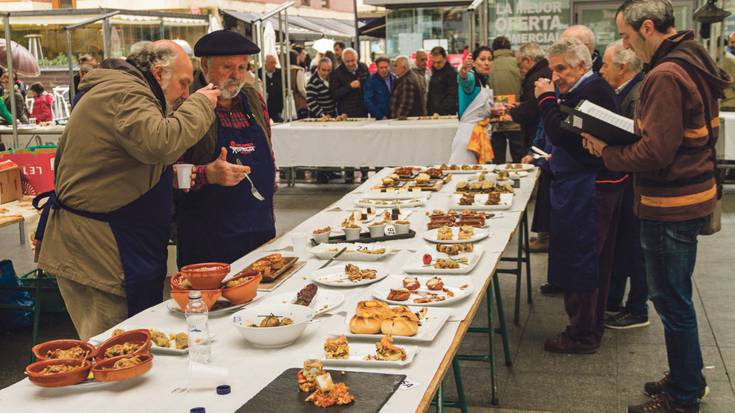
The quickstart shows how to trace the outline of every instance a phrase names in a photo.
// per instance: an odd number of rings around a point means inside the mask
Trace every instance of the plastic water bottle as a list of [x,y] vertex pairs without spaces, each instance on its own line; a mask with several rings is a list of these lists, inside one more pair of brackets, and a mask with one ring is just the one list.
[[201,291],[194,290],[189,292],[189,300],[185,309],[185,313],[188,330],[189,361],[199,363],[206,364],[210,362],[211,358],[211,346],[210,337],[208,329],[208,308],[201,298]]

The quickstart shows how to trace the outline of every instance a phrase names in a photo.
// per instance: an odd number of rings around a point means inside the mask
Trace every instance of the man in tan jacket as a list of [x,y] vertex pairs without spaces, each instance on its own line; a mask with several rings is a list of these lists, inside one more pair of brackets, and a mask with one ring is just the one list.
[[182,48],[171,41],[158,41],[147,46],[124,61],[117,60],[105,66],[115,69],[97,69],[86,75],[80,84],[81,96],[61,138],[55,160],[55,193],[49,194],[37,233],[39,267],[58,278],[60,290],[80,338],[86,340],[144,309],[161,302],[166,271],[167,247],[171,217],[173,183],[170,165],[203,136],[214,120],[213,109],[219,92],[210,85],[189,96],[189,86],[193,80],[192,65]]

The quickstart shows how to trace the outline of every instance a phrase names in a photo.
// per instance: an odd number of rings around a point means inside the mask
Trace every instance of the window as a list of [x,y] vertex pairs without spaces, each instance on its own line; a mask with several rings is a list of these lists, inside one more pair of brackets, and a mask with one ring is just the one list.
[[310,7],[311,5],[311,0],[301,0],[301,5],[304,6]]
[[330,7],[330,1],[328,0],[321,0],[321,7],[325,9],[329,9]]

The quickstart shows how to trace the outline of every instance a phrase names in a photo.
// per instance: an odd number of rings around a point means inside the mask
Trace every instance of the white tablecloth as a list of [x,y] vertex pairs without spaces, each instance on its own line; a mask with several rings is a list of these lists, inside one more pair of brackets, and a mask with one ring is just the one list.
[[[204,406],[208,413],[234,411],[255,395],[285,369],[301,366],[305,358],[320,356],[325,338],[331,333],[341,331],[346,322],[344,315],[333,313],[354,309],[357,301],[369,297],[374,286],[339,290],[346,295],[344,304],[332,311],[332,315],[318,318],[318,322],[308,327],[303,336],[291,346],[278,350],[257,349],[247,344],[231,325],[229,316],[210,319],[210,330],[216,337],[212,345],[213,365],[226,368],[230,377],[215,383],[232,385],[232,394],[219,397],[213,389],[183,393],[171,393],[174,389],[187,387],[186,357],[156,355],[152,370],[144,376],[132,381],[85,389],[80,386],[46,390],[35,386],[26,379],[0,391],[0,405],[3,411],[28,413],[54,411],[58,412],[77,411],[83,406],[84,411],[127,412],[133,408],[137,413],[152,412],[184,412],[193,407]],[[419,353],[410,365],[401,369],[376,368],[368,369],[348,368],[354,370],[405,374],[415,385],[409,389],[398,389],[383,408],[382,412],[411,412],[417,409],[432,379],[450,348],[459,326],[458,320],[472,319],[475,315],[468,313],[473,303],[484,295],[482,285],[487,282],[520,221],[535,184],[535,174],[523,179],[512,208],[500,217],[488,220],[491,237],[480,242],[486,252],[477,267],[469,275],[476,290],[467,299],[446,307],[453,312],[452,319],[431,343],[419,345]],[[310,232],[317,227],[328,225],[336,228],[354,206],[354,201],[381,177],[393,171],[385,169],[353,192],[298,226],[292,232]],[[389,247],[404,250],[422,248],[426,243],[421,237],[426,230],[426,209],[447,208],[454,182],[450,182],[441,192],[432,194],[425,208],[416,209],[408,218],[417,234],[416,238],[390,242]],[[120,324],[122,328],[144,327],[173,332],[184,331],[186,327],[184,318],[170,313],[163,302]],[[290,251],[293,245],[289,233],[274,242],[264,246],[233,263],[232,272],[239,271],[255,259],[275,250]],[[296,292],[309,282],[308,275],[324,262],[305,255],[308,264],[280,286],[274,293]],[[400,275],[407,255],[402,253],[393,256],[382,262],[392,274]],[[359,410],[359,394],[355,407]],[[332,265],[341,266],[345,262],[338,262]],[[268,300],[267,295],[258,301]],[[295,379],[293,392],[297,391]]]
[[411,121],[386,120],[359,122],[353,125],[348,122],[342,123],[313,123],[299,122],[277,125],[272,128],[272,136],[277,167],[312,166],[327,166],[331,167],[352,166],[434,165],[447,162],[450,155],[452,140],[458,126],[458,120],[439,120]]
[[[19,128],[18,132],[20,148],[38,145],[36,137],[40,138],[42,144],[52,144],[57,145],[60,138],[64,131],[65,127],[57,125],[51,126],[38,126],[31,128]],[[0,141],[5,144],[6,147],[13,147],[13,136],[12,127],[7,126],[0,126]]]
[[735,161],[735,112],[720,112],[719,116],[721,120],[720,127],[720,134],[718,144],[717,146],[718,158],[728,160]]

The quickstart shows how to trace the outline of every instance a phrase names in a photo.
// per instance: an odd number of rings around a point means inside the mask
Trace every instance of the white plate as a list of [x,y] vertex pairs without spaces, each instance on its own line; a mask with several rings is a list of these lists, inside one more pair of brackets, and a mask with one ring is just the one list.
[[420,199],[422,200],[426,199],[426,193],[419,190],[415,191],[395,190],[396,191],[381,192],[379,191],[371,190],[362,194],[362,198],[368,200],[413,200]]
[[[448,296],[444,301],[425,303],[415,303],[414,299],[420,297],[413,292],[407,301],[397,301],[387,299],[388,294],[392,288],[396,289],[403,288],[403,277],[389,277],[388,281],[374,287],[371,292],[374,297],[390,304],[399,305],[422,306],[443,306],[450,305],[463,299],[469,296],[474,288],[471,282],[467,279],[459,280],[455,278],[443,278],[444,288],[449,290],[454,294],[453,298]],[[422,287],[417,291],[420,293],[426,293],[431,292],[446,296],[447,293],[442,291],[431,291],[426,288],[425,283],[432,277],[417,277]],[[459,287],[464,286],[464,288]]]
[[486,211],[503,210],[511,209],[513,202],[514,194],[508,193],[501,193],[500,198],[500,203],[496,205],[486,205],[488,194],[475,194],[475,203],[472,205],[459,205],[459,201],[461,198],[461,194],[453,194],[450,203],[450,209],[457,209],[482,210]]
[[345,274],[345,270],[346,264],[332,265],[321,270],[317,270],[310,275],[311,279],[318,284],[331,287],[352,287],[368,285],[380,281],[388,276],[388,272],[381,266],[373,264],[367,264],[361,263],[357,264],[353,263],[362,269],[374,269],[378,271],[375,279],[367,279],[353,282],[349,280]]
[[[509,172],[514,171],[519,171],[519,169],[507,169],[507,163],[505,164],[500,164],[495,166],[495,170],[504,170]],[[521,164],[522,166],[522,171],[528,171],[533,169],[536,167],[532,164]]]
[[[332,258],[335,254],[343,248],[348,247],[346,251],[334,260],[336,261],[364,261],[368,262],[381,260],[391,254],[397,252],[397,250],[389,249],[378,243],[365,244],[357,243],[337,243],[335,244],[320,244],[310,249],[309,252],[319,259],[327,260]],[[362,249],[373,250],[382,248],[385,248],[385,252],[381,254],[370,254],[358,251]]]
[[[486,165],[481,165],[482,167],[481,169],[467,170],[443,170],[443,172],[450,174],[476,174],[480,173],[484,171],[492,171],[496,166],[492,164],[484,164]],[[434,167],[439,169],[441,165],[435,165]]]
[[[211,317],[216,317],[230,314],[231,313],[258,301],[262,298],[262,294],[257,294],[252,300],[246,303],[240,304],[225,308],[220,309],[213,311],[211,311],[207,314]],[[178,304],[172,299],[166,300],[166,308],[172,313],[182,316],[184,316],[184,312],[180,310]],[[221,299],[217,300],[227,302],[227,300]]]
[[[184,355],[188,354],[188,349],[176,349],[174,340],[170,340],[170,345],[173,347],[161,347],[152,341],[151,352],[159,354],[180,355]],[[96,346],[99,345],[111,337],[113,329],[94,337],[88,341]],[[185,326],[179,331],[174,333],[172,331],[161,328],[153,328],[160,331],[168,336],[187,331]],[[116,327],[126,331],[140,329],[150,330],[151,327],[118,326]],[[214,341],[215,334],[210,331],[210,341]]]
[[[416,335],[412,336],[393,336],[395,342],[432,342],[442,328],[447,322],[452,314],[452,310],[441,308],[433,307],[427,309],[425,317],[421,321]],[[354,309],[346,314],[346,322],[343,324],[342,331],[333,332],[333,335],[345,335],[348,339],[352,338],[359,339],[368,339],[375,342],[381,338],[383,334],[355,334],[350,332],[349,323],[355,313]],[[417,312],[422,309],[418,307],[410,306],[411,311]]]
[[[418,252],[410,255],[407,263],[403,270],[405,272],[411,274],[465,274],[469,273],[476,267],[484,253],[484,248],[481,246],[476,246],[473,252],[469,253],[462,253],[452,256],[439,252],[434,249],[425,248],[423,252]],[[459,268],[453,269],[440,269],[434,268],[433,264],[428,266],[423,266],[423,256],[428,253],[432,255],[434,261],[439,258],[447,259],[448,258],[467,258],[469,264],[459,264]]]
[[[319,358],[325,366],[334,366],[341,367],[345,366],[364,367],[374,367],[378,368],[391,367],[403,367],[411,363],[418,351],[417,346],[401,346],[406,353],[406,359],[401,361],[365,360],[366,355],[375,355],[376,351],[375,343],[369,343],[359,342],[361,343],[349,342],[349,356],[345,359],[328,359],[323,352]],[[377,335],[378,339],[383,336]]]
[[425,203],[425,199],[422,198],[410,199],[377,200],[373,199],[363,198],[355,203],[356,206],[365,208],[369,207],[380,208],[391,208],[396,206],[400,208],[414,208],[423,206]]
[[467,243],[474,243],[486,238],[490,235],[489,231],[484,229],[474,228],[474,232],[473,236],[469,239],[463,240],[458,240],[458,235],[460,228],[456,227],[451,227],[453,235],[452,240],[438,240],[437,236],[439,228],[434,229],[428,231],[423,234],[423,238],[428,241],[433,243],[444,244]]
[[[345,298],[343,294],[337,291],[333,291],[320,288],[308,308],[314,309],[314,316],[316,316],[327,312],[339,306],[343,303]],[[298,291],[291,292],[270,296],[264,300],[264,303],[294,304]]]

